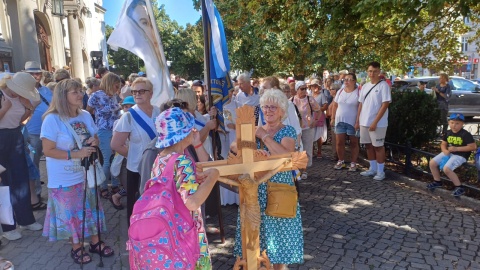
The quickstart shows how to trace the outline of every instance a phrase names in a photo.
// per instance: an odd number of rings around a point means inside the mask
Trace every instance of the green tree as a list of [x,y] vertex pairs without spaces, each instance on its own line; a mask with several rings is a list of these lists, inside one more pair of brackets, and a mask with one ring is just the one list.
[[[214,1],[221,14],[226,28],[233,68],[247,70],[255,66],[260,74],[269,74],[273,70],[290,72],[296,74],[307,74],[320,71],[324,66],[333,69],[349,67],[363,68],[368,61],[379,60],[384,68],[406,71],[409,66],[418,63],[441,70],[452,70],[454,65],[463,57],[459,49],[459,36],[471,30],[472,26],[465,25],[462,20],[465,15],[478,20],[480,12],[478,0],[434,0],[430,1],[414,0],[243,0],[234,1],[219,0]],[[199,0],[193,0],[195,5],[199,7]],[[473,39],[480,37],[479,30]],[[264,59],[270,63],[264,63]]]

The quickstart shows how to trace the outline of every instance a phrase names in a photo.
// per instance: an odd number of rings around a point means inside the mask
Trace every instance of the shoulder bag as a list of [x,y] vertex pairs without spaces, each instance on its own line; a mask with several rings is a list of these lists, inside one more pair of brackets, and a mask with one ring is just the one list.
[[[101,163],[97,157],[95,160],[90,162],[92,163],[88,170],[86,171],[88,184],[89,188],[94,188],[95,186],[95,176],[96,178],[97,186],[99,186],[106,180],[106,176],[103,170],[102,164]],[[82,149],[82,144],[80,139],[78,135],[73,129],[70,124],[63,119],[62,120],[72,135],[79,149]],[[102,155],[101,154],[98,147],[96,147],[98,156]],[[93,167],[93,161],[95,164]]]
[[298,202],[298,194],[295,185],[292,186],[288,184],[284,183],[276,183],[269,180],[267,183],[267,204],[265,214],[269,216],[283,218],[292,218],[296,217],[296,214]]

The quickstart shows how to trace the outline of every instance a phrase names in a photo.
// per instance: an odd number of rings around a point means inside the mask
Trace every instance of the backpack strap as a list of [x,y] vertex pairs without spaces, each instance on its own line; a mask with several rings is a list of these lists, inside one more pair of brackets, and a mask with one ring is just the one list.
[[314,114],[310,101],[309,102],[309,97],[307,94],[307,102],[310,108],[311,114],[311,116],[313,116],[313,112]]
[[129,111],[130,113],[134,119],[142,128],[147,133],[151,140],[153,140],[156,136],[155,132],[152,129],[143,119],[133,108],[130,108]]
[[148,180],[145,185],[144,189],[144,193],[152,186],[149,182],[155,179],[154,182],[157,183],[166,184],[162,181],[157,181],[160,179],[164,177],[165,177],[169,180],[173,180],[174,176],[174,170],[175,166],[174,166],[177,159],[180,155],[181,154],[176,153],[172,154],[163,170],[161,175],[155,178]]

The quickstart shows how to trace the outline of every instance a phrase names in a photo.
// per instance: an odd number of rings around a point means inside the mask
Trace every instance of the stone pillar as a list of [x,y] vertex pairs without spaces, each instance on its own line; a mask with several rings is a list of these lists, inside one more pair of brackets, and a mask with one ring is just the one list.
[[[37,5],[35,3],[29,0],[17,0],[18,22],[18,31],[21,42],[21,44],[16,44],[15,47],[21,47],[21,55],[15,54],[15,66],[17,70],[23,70],[26,61],[35,61],[40,62],[40,56],[37,38],[37,34],[34,16],[33,5]],[[12,30],[15,28],[12,24]]]
[[82,79],[82,82],[85,78],[83,77],[85,76],[83,63],[82,50],[79,28],[78,16],[77,11],[69,10],[68,13],[68,28],[70,48],[72,69],[71,73],[72,77],[78,77]]

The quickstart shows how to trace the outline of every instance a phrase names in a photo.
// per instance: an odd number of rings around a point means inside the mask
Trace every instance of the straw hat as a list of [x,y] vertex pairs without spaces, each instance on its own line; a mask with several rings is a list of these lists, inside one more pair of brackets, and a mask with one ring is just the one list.
[[24,72],[33,73],[37,73],[42,72],[41,66],[39,62],[35,61],[27,61],[25,64],[25,68]]
[[35,87],[37,81],[28,73],[22,72],[18,72],[10,79],[5,82],[8,88],[20,96],[32,101],[39,101],[40,97],[38,92]]

